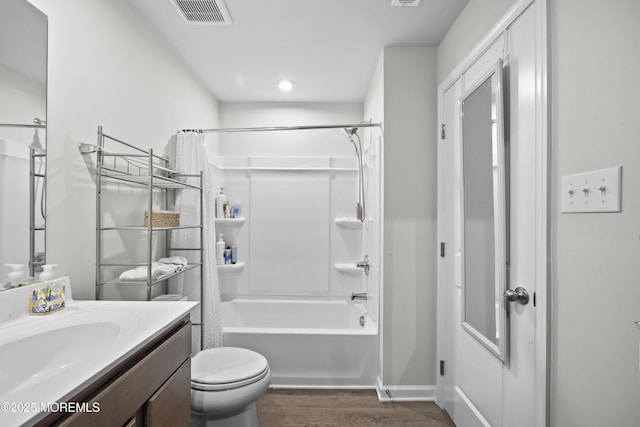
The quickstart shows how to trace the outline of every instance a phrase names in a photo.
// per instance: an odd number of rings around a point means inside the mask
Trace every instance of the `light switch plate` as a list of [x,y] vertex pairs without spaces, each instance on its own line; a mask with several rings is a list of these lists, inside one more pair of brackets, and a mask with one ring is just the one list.
[[621,212],[622,203],[621,192],[622,167],[616,167],[572,175],[563,176],[561,180],[561,207],[562,213],[582,213],[605,212]]

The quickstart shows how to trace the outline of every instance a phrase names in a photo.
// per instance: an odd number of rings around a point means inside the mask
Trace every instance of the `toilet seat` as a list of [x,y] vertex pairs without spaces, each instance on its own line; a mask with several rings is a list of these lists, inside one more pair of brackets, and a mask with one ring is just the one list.
[[220,391],[243,387],[261,380],[270,373],[266,358],[260,354],[244,348],[226,347],[203,350],[191,359],[191,389],[205,391]]

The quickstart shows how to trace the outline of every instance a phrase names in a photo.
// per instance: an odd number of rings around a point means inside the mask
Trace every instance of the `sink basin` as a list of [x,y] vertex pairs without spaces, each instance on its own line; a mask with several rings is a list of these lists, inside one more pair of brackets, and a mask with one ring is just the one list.
[[100,359],[105,350],[114,346],[139,324],[139,318],[132,313],[116,311],[81,312],[66,309],[62,312],[36,318],[31,318],[29,322],[4,328],[0,332],[0,352],[3,362],[0,366],[0,397],[36,387],[45,387],[52,382],[64,381],[64,376],[72,370]]
[[0,411],[0,426],[12,426],[33,425],[47,417],[51,410],[49,405],[54,402],[68,402],[88,390],[117,368],[126,360],[161,335],[176,322],[184,319],[198,303],[192,302],[100,301],[77,301],[72,299],[71,284],[68,277],[60,279],[67,288],[66,306],[62,311],[42,316],[30,316],[26,306],[34,289],[42,284],[35,284],[0,292],[0,401],[15,404],[16,411]]

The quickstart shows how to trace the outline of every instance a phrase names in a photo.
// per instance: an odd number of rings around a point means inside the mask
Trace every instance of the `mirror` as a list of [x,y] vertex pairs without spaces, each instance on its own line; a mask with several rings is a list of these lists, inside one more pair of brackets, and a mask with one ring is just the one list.
[[32,276],[38,273],[45,260],[45,201],[46,143],[47,16],[26,0],[1,0],[0,5],[0,291],[11,286],[6,283],[11,269],[5,264],[22,264],[24,276]]
[[507,361],[508,339],[508,309],[502,294],[507,289],[508,271],[507,227],[506,158],[505,152],[502,83],[502,61],[500,61],[461,96],[460,101],[462,148],[462,227],[463,327],[472,335],[503,361]]

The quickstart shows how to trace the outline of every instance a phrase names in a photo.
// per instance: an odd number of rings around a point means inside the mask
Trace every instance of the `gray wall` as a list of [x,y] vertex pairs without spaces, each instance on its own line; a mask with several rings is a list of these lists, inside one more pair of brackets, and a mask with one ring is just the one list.
[[[640,382],[638,378],[638,341],[640,333],[632,323],[640,319],[640,108],[637,103],[640,98],[640,3],[636,0],[564,0],[551,2],[552,130],[552,264],[552,339],[551,420],[553,426],[601,426],[632,427],[640,423]],[[611,214],[560,214],[559,192],[561,175],[623,165],[623,212]]]
[[382,382],[389,385],[434,385],[436,360],[436,176],[436,128],[437,110],[436,47],[386,47],[384,51],[384,130],[385,134],[384,161],[384,284],[383,315]]
[[499,20],[505,15],[507,11],[515,2],[514,0],[493,0],[489,1],[477,0],[470,0],[440,43],[438,47],[437,59],[438,69],[438,83],[442,81],[470,52],[488,33]]
[[[95,187],[89,163],[95,163],[95,156],[84,158],[76,148],[80,142],[95,144],[98,125],[103,125],[106,133],[145,148],[153,148],[158,155],[172,151],[171,138],[179,128],[217,127],[217,101],[185,66],[175,52],[135,12],[126,0],[97,1],[71,0],[50,1],[30,0],[49,17],[48,101],[47,226],[47,262],[58,264],[58,272],[72,276],[74,298],[91,299],[95,297]],[[141,215],[145,208],[124,203],[118,210],[133,209]],[[124,251],[124,248],[114,247],[111,252]]]

